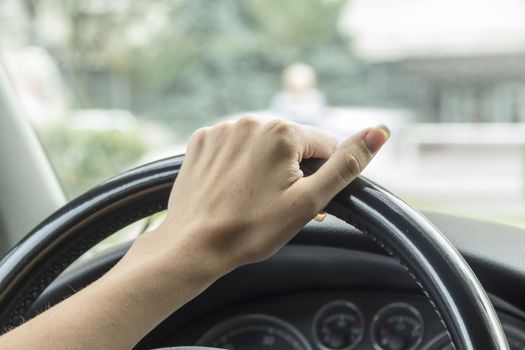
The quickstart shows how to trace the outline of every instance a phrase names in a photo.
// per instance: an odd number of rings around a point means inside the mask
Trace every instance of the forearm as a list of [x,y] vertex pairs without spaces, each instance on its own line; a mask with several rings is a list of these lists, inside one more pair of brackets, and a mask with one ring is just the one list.
[[201,292],[220,275],[219,269],[215,270],[209,258],[193,250],[190,255],[182,243],[168,255],[161,251],[154,251],[149,248],[154,246],[157,232],[152,232],[138,241],[120,263],[100,279],[73,296],[0,338],[0,349],[130,349],[143,337],[164,319],[181,306]]

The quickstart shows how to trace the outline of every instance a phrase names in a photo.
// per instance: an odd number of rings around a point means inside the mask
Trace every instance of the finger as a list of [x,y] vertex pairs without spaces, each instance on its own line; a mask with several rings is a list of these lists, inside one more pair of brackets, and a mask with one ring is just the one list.
[[299,138],[300,154],[299,152],[300,159],[298,160],[313,158],[328,159],[336,150],[338,146],[338,142],[336,138],[328,133],[314,127],[303,125],[297,125],[296,128]]
[[331,199],[359,175],[382,146],[386,142],[390,135],[388,128],[382,124],[374,128],[368,128],[354,135],[345,141],[321,167],[313,174],[298,181],[297,185],[298,191],[307,191],[319,200],[320,209],[326,205]]
[[320,222],[324,221],[325,217],[326,219],[327,213],[324,211],[322,211],[315,215],[313,219],[314,220]]

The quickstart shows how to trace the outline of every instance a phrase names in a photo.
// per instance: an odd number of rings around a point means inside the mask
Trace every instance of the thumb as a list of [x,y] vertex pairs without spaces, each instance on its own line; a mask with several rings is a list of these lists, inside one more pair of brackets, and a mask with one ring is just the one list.
[[370,161],[388,139],[390,135],[389,129],[384,125],[381,124],[373,128],[368,128],[348,138],[315,173],[300,180],[302,187],[312,195],[316,196],[323,207],[337,194],[355,179],[364,169]]

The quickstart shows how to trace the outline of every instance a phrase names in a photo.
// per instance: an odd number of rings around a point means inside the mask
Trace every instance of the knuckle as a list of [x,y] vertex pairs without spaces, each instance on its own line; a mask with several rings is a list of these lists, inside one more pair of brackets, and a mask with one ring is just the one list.
[[294,153],[296,149],[296,144],[297,138],[296,131],[293,125],[287,122],[280,120],[274,120],[268,123],[268,131],[270,135],[274,141],[276,146],[283,152],[288,153]]
[[297,135],[296,127],[292,124],[282,120],[272,120],[268,125],[268,129],[272,136],[276,138],[282,142],[283,140],[285,144],[293,144]]
[[205,146],[206,140],[208,133],[209,133],[208,128],[200,128],[195,131],[191,136],[188,143],[186,150],[186,156],[190,158],[194,153],[197,154],[203,150]]
[[361,171],[362,171],[361,166],[358,160],[352,153],[348,152],[347,152],[344,157],[344,166],[341,172],[341,173],[343,180],[347,182],[352,180],[359,175]]
[[253,128],[259,125],[261,123],[260,122],[255,116],[251,115],[245,115],[238,120],[237,123],[240,127],[249,128]]
[[268,127],[271,132],[276,135],[279,136],[283,137],[284,136],[288,136],[292,133],[293,129],[291,124],[281,120],[274,120],[270,122],[269,121]]
[[203,143],[209,131],[208,128],[199,128],[194,132],[190,138],[190,144],[197,145],[199,145]]
[[231,125],[229,122],[222,122],[218,124],[213,128],[214,131],[222,133],[223,132],[225,132],[230,129]]

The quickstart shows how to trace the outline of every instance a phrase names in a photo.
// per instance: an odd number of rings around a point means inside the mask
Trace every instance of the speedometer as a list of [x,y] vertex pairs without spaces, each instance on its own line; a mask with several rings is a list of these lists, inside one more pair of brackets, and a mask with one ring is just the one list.
[[287,322],[272,316],[259,314],[249,314],[230,319],[221,323],[204,334],[199,340],[197,345],[228,349],[233,350],[311,350],[310,345],[304,337],[297,329]]

